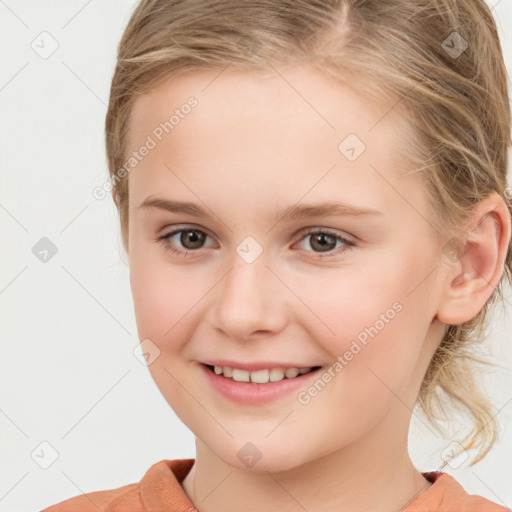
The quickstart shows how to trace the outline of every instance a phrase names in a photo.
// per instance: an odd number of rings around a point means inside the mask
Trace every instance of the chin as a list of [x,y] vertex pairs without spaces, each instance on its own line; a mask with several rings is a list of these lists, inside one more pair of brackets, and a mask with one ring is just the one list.
[[262,458],[255,464],[251,467],[246,465],[236,458],[229,460],[224,460],[227,464],[241,471],[249,473],[274,473],[285,472],[294,469],[301,464],[296,464],[289,460],[278,460],[274,455],[271,458],[267,459]]
[[246,441],[239,443],[234,443],[228,447],[224,446],[214,447],[218,449],[213,450],[220,459],[228,465],[241,471],[255,473],[289,471],[307,462],[306,454],[297,452],[297,445],[283,446],[283,444],[277,445],[267,442],[254,442]]

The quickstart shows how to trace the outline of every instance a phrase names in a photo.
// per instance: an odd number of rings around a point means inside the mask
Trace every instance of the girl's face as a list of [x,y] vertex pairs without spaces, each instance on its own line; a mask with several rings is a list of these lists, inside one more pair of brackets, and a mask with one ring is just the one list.
[[[435,317],[441,300],[444,266],[425,191],[418,177],[403,175],[409,166],[398,154],[405,149],[406,121],[389,105],[377,104],[307,66],[294,66],[265,74],[245,71],[200,71],[169,80],[137,100],[131,121],[129,155],[136,150],[138,162],[129,175],[129,247],[130,277],[139,334],[153,379],[177,415],[225,464],[244,469],[283,471],[342,449],[375,450],[383,443],[405,442],[410,415],[425,371],[444,329]],[[210,371],[204,363],[241,369],[322,368],[290,379],[263,384],[238,382]],[[283,376],[276,370],[249,374],[252,379]],[[236,371],[236,377],[244,379],[248,373]]]

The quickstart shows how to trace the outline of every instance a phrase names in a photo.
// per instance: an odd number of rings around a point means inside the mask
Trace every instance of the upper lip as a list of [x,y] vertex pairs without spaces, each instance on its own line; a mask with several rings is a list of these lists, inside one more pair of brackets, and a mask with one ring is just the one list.
[[202,364],[213,366],[228,367],[250,371],[255,371],[264,369],[281,368],[285,369],[292,368],[311,368],[322,365],[302,364],[298,364],[285,362],[271,361],[243,362],[239,361],[225,360],[216,359],[216,360],[201,361]]

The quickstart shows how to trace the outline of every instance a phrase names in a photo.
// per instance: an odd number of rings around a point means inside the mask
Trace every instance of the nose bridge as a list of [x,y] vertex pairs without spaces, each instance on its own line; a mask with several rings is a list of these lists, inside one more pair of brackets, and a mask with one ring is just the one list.
[[257,248],[254,240],[246,240],[237,246],[229,261],[230,269],[220,284],[218,291],[215,297],[215,314],[213,319],[215,326],[223,330],[233,336],[241,339],[248,336],[255,331],[266,331],[278,329],[284,318],[284,311],[280,304],[281,295],[276,287],[280,285],[272,272],[267,267],[271,265],[268,254],[260,244]]

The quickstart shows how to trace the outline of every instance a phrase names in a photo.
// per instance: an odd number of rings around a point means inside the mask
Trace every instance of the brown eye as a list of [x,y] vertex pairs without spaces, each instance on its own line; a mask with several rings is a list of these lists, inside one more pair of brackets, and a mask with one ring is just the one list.
[[[331,233],[326,230],[316,230],[307,232],[303,237],[299,243],[302,249],[308,250],[310,248],[314,250],[311,252],[324,253],[329,253],[325,255],[328,256],[335,255],[355,245],[355,243],[337,234]],[[309,239],[308,243],[304,242]]]
[[206,237],[204,233],[198,230],[182,230],[181,235],[179,239],[181,244],[183,245],[185,249],[196,249],[201,247]]
[[318,250],[322,252],[330,251],[336,247],[336,237],[333,235],[325,233],[315,233],[310,235],[310,243],[311,247]]
[[190,228],[188,229],[183,229],[175,230],[158,238],[164,245],[166,249],[176,254],[184,256],[191,252],[198,252],[204,245],[205,241],[208,237],[208,235],[202,231],[197,229]]

